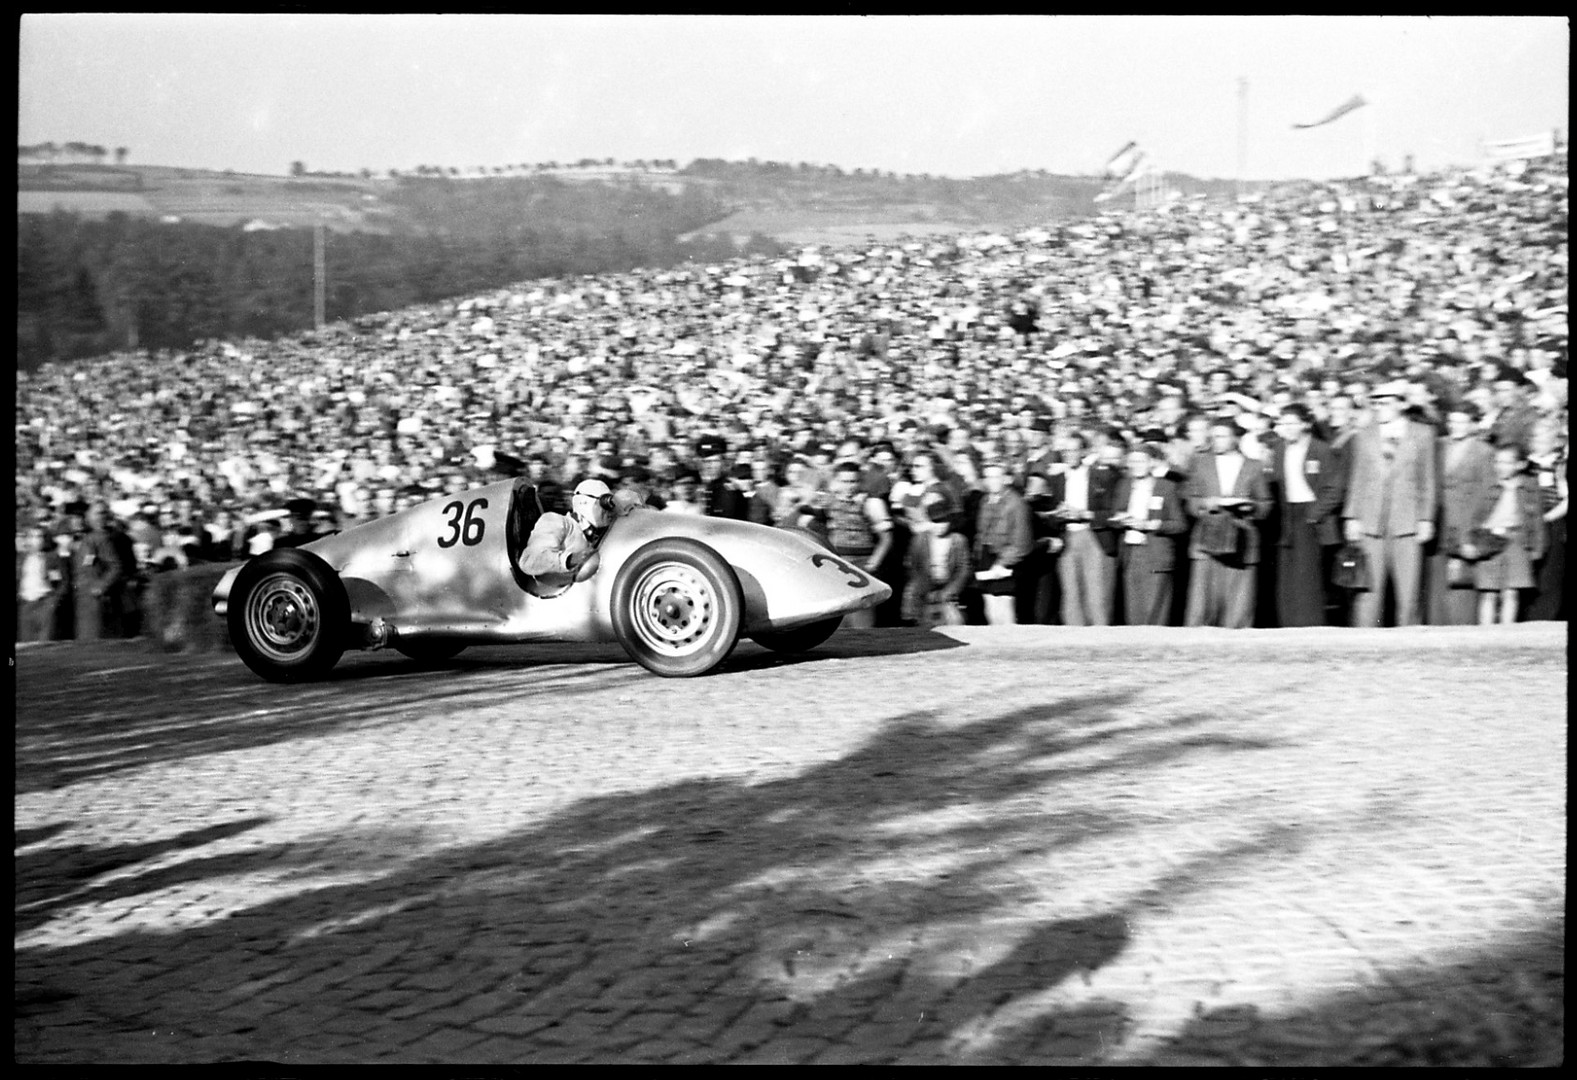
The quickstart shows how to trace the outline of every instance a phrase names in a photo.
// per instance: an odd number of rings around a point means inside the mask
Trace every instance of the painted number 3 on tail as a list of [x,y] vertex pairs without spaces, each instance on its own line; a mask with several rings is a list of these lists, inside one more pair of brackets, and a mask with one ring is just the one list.
[[829,564],[840,573],[847,575],[850,579],[845,583],[852,588],[862,588],[869,584],[870,579],[866,575],[843,560],[833,555],[825,553],[816,553],[811,559],[813,566],[818,567]]

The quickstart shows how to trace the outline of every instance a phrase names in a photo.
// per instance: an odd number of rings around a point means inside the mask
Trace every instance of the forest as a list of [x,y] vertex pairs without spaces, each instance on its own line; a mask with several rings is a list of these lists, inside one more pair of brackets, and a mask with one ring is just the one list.
[[[549,177],[513,177],[466,183],[441,177],[404,177],[384,196],[392,226],[380,232],[327,232],[324,244],[324,315],[330,321],[430,302],[533,279],[675,266],[689,260],[715,262],[741,253],[774,253],[774,241],[752,236],[742,249],[731,237],[692,233],[727,216],[731,209],[701,184],[675,192],[650,187],[571,184]],[[312,327],[315,318],[314,239],[312,229],[248,229],[152,219],[119,213],[96,216],[57,212],[19,215],[17,251],[18,368],[28,371],[47,361],[73,360],[127,348],[178,349],[206,339],[279,336]]]

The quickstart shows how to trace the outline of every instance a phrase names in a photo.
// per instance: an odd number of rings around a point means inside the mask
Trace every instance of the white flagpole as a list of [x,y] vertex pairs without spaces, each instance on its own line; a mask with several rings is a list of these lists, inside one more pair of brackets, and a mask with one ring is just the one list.
[[1377,139],[1378,105],[1371,99],[1365,107],[1366,113],[1364,123],[1364,151],[1365,159],[1363,168],[1360,172],[1360,176],[1367,176],[1377,155]]

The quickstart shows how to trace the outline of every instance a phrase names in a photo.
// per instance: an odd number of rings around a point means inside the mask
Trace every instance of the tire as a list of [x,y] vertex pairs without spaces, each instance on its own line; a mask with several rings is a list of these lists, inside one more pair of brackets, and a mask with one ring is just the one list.
[[733,570],[711,547],[687,538],[654,539],[636,551],[621,567],[612,593],[612,619],[616,638],[633,660],[661,677],[689,677],[705,674],[727,659],[737,642],[742,621],[743,597]]
[[840,626],[844,616],[839,615],[827,619],[782,631],[763,631],[752,636],[752,640],[763,647],[776,652],[796,654],[807,652],[826,642]]
[[344,652],[349,620],[349,602],[339,577],[317,556],[298,549],[282,548],[269,551],[248,562],[238,574],[229,601],[227,619],[231,641],[244,664],[268,681],[287,683],[306,681],[327,675]]
[[417,662],[427,664],[441,663],[454,658],[468,646],[467,642],[448,639],[426,639],[417,638],[406,641],[395,640],[394,647],[397,651]]

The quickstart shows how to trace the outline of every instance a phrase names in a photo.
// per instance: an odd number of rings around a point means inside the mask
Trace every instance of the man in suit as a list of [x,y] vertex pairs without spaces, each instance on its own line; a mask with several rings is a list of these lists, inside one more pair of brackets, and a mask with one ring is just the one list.
[[1060,438],[1064,469],[1049,480],[1056,514],[1064,524],[1064,546],[1057,564],[1062,594],[1063,624],[1071,626],[1110,626],[1114,617],[1117,568],[1117,540],[1110,518],[1118,470],[1098,460],[1091,450],[1090,441],[1083,432],[1069,431]]
[[1062,497],[1053,492],[1053,478],[1061,472],[1061,463],[1048,463],[1027,474],[1025,480],[1025,501],[1031,513],[1034,549],[1022,566],[1016,597],[1018,607],[1017,620],[1024,624],[1054,624],[1060,619],[1060,585],[1058,577],[1058,563],[1064,540],[1064,522],[1054,512]]
[[977,511],[973,556],[978,587],[983,595],[986,619],[991,624],[1013,625],[1018,622],[1016,601],[1025,562],[1034,551],[1035,541],[1030,507],[1011,483],[1007,463],[993,460],[984,465],[982,479],[986,490]]
[[[1185,415],[1175,434],[1168,437],[1167,452],[1169,475],[1177,481],[1180,489],[1194,470],[1198,461],[1208,460],[1209,446],[1210,417],[1202,413],[1193,412]],[[1174,599],[1170,625],[1182,625],[1186,619],[1186,600],[1189,588],[1192,563],[1190,558],[1185,557],[1180,560],[1174,573]],[[1193,521],[1188,517],[1185,500],[1185,531],[1178,541],[1186,550]]]
[[875,626],[880,627],[898,626],[903,622],[903,602],[907,572],[909,543],[912,535],[907,517],[894,511],[891,498],[893,491],[902,481],[902,467],[895,448],[890,440],[879,440],[870,447],[869,464],[862,479],[862,487],[866,492],[882,501],[887,508],[893,526],[891,551],[875,576],[893,589],[893,595],[875,609]]
[[723,517],[738,520],[749,520],[749,505],[742,481],[734,476],[732,468],[725,459],[727,444],[720,436],[708,435],[697,441],[696,452],[701,474],[701,503],[707,516]]
[[1184,490],[1187,509],[1196,520],[1190,544],[1191,573],[1185,620],[1187,626],[1215,625],[1230,628],[1247,628],[1253,624],[1261,541],[1257,525],[1271,510],[1271,497],[1262,462],[1245,456],[1238,447],[1242,430],[1232,418],[1213,419],[1210,429],[1211,452],[1197,458]]
[[1118,544],[1126,625],[1168,625],[1171,619],[1177,539],[1188,528],[1178,484],[1169,477],[1164,440],[1137,444],[1127,452],[1125,475],[1115,484],[1113,521],[1124,529]]
[[88,506],[85,520],[86,530],[77,540],[71,555],[72,577],[76,590],[75,626],[77,639],[115,638],[124,636],[125,592],[136,565],[130,538],[114,524],[107,504],[101,501]]
[[[1344,501],[1349,482],[1354,439],[1366,422],[1353,397],[1344,390],[1330,396],[1327,404],[1328,414],[1324,433],[1331,448],[1340,500]],[[1327,625],[1350,626],[1352,621],[1352,593],[1347,589],[1331,588],[1327,594]]]
[[1396,626],[1416,626],[1420,620],[1422,548],[1433,539],[1439,499],[1435,438],[1429,426],[1407,419],[1403,413],[1408,389],[1401,381],[1381,384],[1369,395],[1376,409],[1375,421],[1360,430],[1351,443],[1349,484],[1343,511],[1346,541],[1361,544],[1368,566],[1370,588],[1358,593],[1354,602],[1354,625],[1361,627],[1378,627],[1388,584],[1395,589]]
[[[1470,567],[1463,567],[1454,555],[1471,530],[1491,512],[1495,494],[1494,449],[1478,434],[1482,412],[1470,402],[1460,401],[1446,407],[1446,434],[1437,440],[1440,499],[1436,542],[1427,547],[1427,618],[1430,625],[1473,625],[1478,621],[1477,596],[1472,586]],[[1458,587],[1452,587],[1453,568],[1459,580]]]
[[1538,411],[1528,399],[1528,391],[1533,386],[1520,371],[1509,365],[1502,365],[1496,372],[1492,386],[1494,411],[1484,419],[1490,444],[1495,447],[1510,444],[1526,447],[1530,445],[1533,428],[1538,419]]
[[1292,403],[1285,406],[1275,424],[1279,438],[1271,457],[1270,480],[1279,510],[1276,552],[1276,616],[1281,627],[1324,626],[1329,565],[1326,553],[1341,542],[1342,491],[1335,455],[1329,444],[1314,435],[1314,417],[1307,405]]

